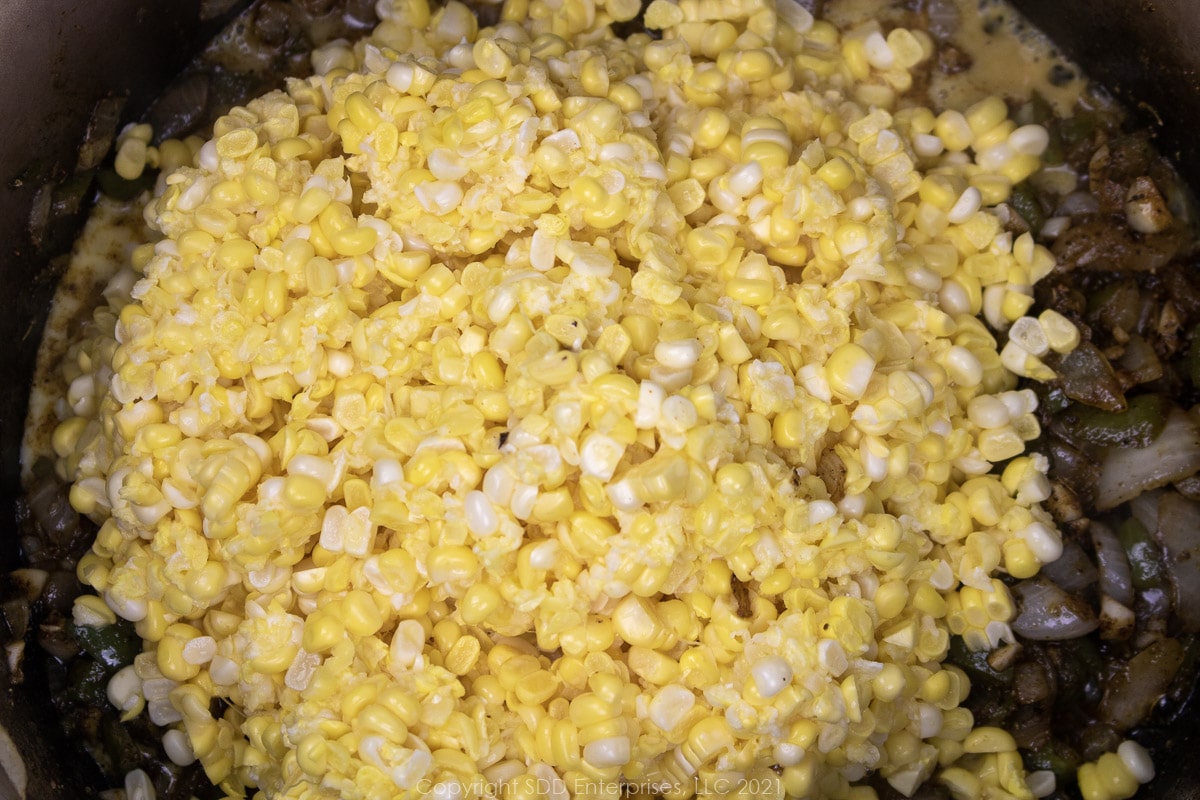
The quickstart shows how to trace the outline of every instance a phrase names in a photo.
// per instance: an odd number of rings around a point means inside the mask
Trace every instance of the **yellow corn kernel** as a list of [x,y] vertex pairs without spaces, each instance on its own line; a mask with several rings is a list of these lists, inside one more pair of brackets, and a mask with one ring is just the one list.
[[1138,783],[1120,757],[1115,753],[1105,753],[1096,761],[1096,774],[1099,782],[1112,798],[1130,798],[1137,792]]
[[255,150],[259,144],[258,134],[253,130],[246,128],[240,128],[220,135],[216,141],[216,152],[222,158],[237,159],[246,157]]
[[166,635],[159,641],[156,653],[157,663],[159,671],[166,677],[181,682],[189,680],[199,673],[199,665],[189,663],[185,658],[183,652],[184,641],[174,636]]
[[309,733],[296,746],[296,759],[299,766],[305,773],[315,778],[324,775],[328,767],[328,748],[325,738],[318,733]]
[[848,188],[855,180],[854,171],[846,161],[840,157],[835,157],[824,164],[817,170],[816,175],[832,189],[839,192]]
[[772,424],[774,442],[777,446],[785,448],[795,448],[804,446],[808,443],[807,430],[807,419],[805,413],[799,409],[789,409],[776,415]]
[[341,612],[342,620],[346,630],[355,636],[370,636],[377,632],[383,625],[383,617],[371,595],[364,591],[356,589],[348,593],[341,601]]
[[472,636],[462,636],[450,649],[446,654],[444,666],[456,675],[465,675],[473,669],[481,654],[481,647],[478,640]]
[[1002,753],[1016,750],[1016,745],[1011,735],[1000,728],[986,726],[975,729],[969,733],[963,741],[964,750],[968,753]]
[[826,378],[832,391],[839,396],[848,400],[857,400],[863,395],[874,372],[876,362],[868,352],[858,344],[849,343],[841,346],[831,354],[825,365]]
[[309,652],[316,653],[321,653],[330,649],[342,640],[345,630],[343,623],[336,615],[318,610],[307,617],[305,621],[302,642],[304,649]]
[[698,767],[709,762],[722,752],[733,747],[734,741],[728,722],[722,717],[713,716],[704,718],[694,725],[689,733],[687,740],[681,749],[682,756],[694,767]]
[[432,450],[425,450],[418,453],[405,464],[404,473],[406,479],[415,486],[423,486],[433,480],[441,471],[444,461],[442,455]]
[[939,137],[947,150],[953,152],[959,152],[971,146],[975,135],[973,127],[962,113],[957,111],[945,111],[937,117],[934,129],[935,134]]
[[426,565],[431,583],[457,583],[471,580],[475,575],[479,567],[479,559],[470,548],[462,545],[440,545],[430,551],[426,559]]
[[1025,542],[1017,539],[1008,539],[1002,546],[1005,571],[1016,578],[1023,579],[1035,576],[1042,566],[1040,561]]
[[324,484],[318,479],[308,475],[298,474],[287,475],[284,481],[283,496],[286,503],[298,512],[310,512],[319,508],[324,504],[326,497],[326,489]]
[[771,301],[775,293],[775,287],[771,281],[746,278],[734,278],[726,283],[725,292],[730,298],[750,306],[760,306],[765,305]]
[[346,228],[335,232],[329,236],[329,242],[339,255],[349,257],[363,255],[370,252],[375,246],[378,240],[378,234],[374,228],[363,226],[364,227]]
[[333,199],[329,192],[319,187],[311,187],[304,192],[292,210],[292,216],[299,224],[309,224],[322,212],[329,206]]
[[379,734],[394,742],[403,742],[408,734],[408,728],[400,718],[389,709],[379,704],[371,704],[364,708],[352,717],[354,726],[364,731]]
[[946,786],[955,798],[977,798],[982,796],[981,780],[975,775],[962,767],[952,767],[942,771],[938,777],[939,782]]
[[1080,766],[1077,771],[1077,780],[1079,789],[1084,800],[1113,800],[1107,788],[1103,783],[1099,775],[1096,762],[1089,762]]
[[1008,111],[1004,100],[996,96],[990,96],[969,107],[964,114],[965,118],[973,133],[978,137],[993,129],[1007,118]]

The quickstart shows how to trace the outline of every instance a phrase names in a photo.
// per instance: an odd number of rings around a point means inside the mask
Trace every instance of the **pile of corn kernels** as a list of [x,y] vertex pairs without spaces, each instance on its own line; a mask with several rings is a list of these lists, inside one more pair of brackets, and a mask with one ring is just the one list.
[[[315,75],[229,112],[183,167],[164,174],[144,214],[156,240],[140,246],[63,367],[76,396],[53,441],[73,505],[102,526],[78,573],[119,617],[135,622],[147,651],[113,680],[109,696],[131,715],[147,706],[174,761],[196,760],[231,797],[295,798],[724,796],[874,798],[860,781],[874,770],[905,795],[937,775],[961,796],[1032,798],[1012,736],[972,724],[965,673],[943,663],[951,634],[980,650],[1011,639],[1012,600],[998,573],[1027,578],[1060,553],[1062,541],[1038,503],[1048,495],[1044,458],[1021,455],[1038,430],[1033,392],[1015,390],[1017,376],[1052,377],[1040,356],[1073,348],[1078,335],[1061,315],[1028,316],[1034,283],[1054,266],[1047,250],[1004,230],[991,208],[1038,168],[1047,131],[1013,123],[999,98],[939,114],[904,99],[932,46],[924,33],[868,25],[848,32],[771,0],[655,0],[644,13],[646,32],[618,38],[611,27],[640,13],[632,0],[506,0],[491,28],[456,1],[432,11],[423,0],[384,0],[373,35],[314,52]],[[180,150],[179,141],[149,148],[141,135],[137,160]]]

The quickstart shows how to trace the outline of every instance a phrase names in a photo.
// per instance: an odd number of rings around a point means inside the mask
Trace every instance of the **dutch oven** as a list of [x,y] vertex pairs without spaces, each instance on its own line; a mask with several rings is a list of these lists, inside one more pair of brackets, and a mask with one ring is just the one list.
[[[52,294],[87,208],[77,176],[83,142],[99,101],[108,97],[107,113],[135,120],[210,37],[247,4],[244,0],[103,0],[5,0],[0,5],[0,266],[6,298],[0,325],[0,574],[21,566],[20,446],[36,352]],[[1128,0],[1012,0],[1095,78],[1107,85],[1156,133],[1158,145],[1193,187],[1200,183],[1200,72],[1200,15],[1193,0],[1159,0],[1133,3]],[[66,741],[49,702],[41,655],[31,647],[18,685],[0,658],[0,800],[24,796],[33,800],[92,797],[108,785],[77,743]],[[1159,775],[1138,797],[1184,800],[1200,799],[1200,774],[1193,756],[1200,745],[1200,720],[1185,720],[1155,753]]]

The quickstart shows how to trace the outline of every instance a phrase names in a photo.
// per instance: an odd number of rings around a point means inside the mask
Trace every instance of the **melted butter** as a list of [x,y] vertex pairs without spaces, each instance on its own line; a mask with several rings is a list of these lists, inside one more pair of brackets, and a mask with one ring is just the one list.
[[[946,74],[934,68],[929,88],[929,100],[934,108],[964,109],[990,94],[1018,101],[1027,101],[1036,93],[1049,102],[1059,116],[1068,116],[1083,98],[1095,102],[1083,71],[1066,57],[1044,34],[1030,23],[1014,8],[1002,0],[958,0],[945,5],[956,7],[958,22],[946,40],[971,57],[971,67],[959,73]],[[903,24],[906,12],[897,0],[826,0],[825,18],[842,28],[851,28],[875,19],[885,24]]]

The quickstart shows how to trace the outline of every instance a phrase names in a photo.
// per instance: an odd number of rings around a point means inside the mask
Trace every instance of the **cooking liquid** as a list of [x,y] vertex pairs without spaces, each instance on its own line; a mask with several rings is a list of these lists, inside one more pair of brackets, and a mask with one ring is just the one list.
[[[1068,116],[1081,100],[1090,104],[1108,104],[1107,98],[1095,94],[1080,68],[1068,60],[1050,40],[1004,0],[922,0],[922,5],[930,19],[929,32],[934,38],[953,45],[970,59],[970,66],[960,72],[944,72],[934,66],[928,90],[928,106],[937,109],[963,109],[988,95],[998,95],[1017,102],[1027,102],[1035,93],[1048,101],[1059,116]],[[826,0],[825,18],[843,29],[853,28],[873,20],[879,21],[885,29],[913,16],[896,0]]]

